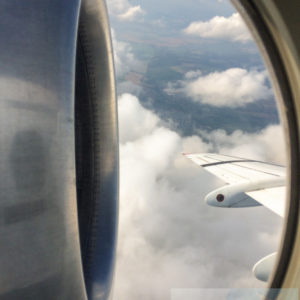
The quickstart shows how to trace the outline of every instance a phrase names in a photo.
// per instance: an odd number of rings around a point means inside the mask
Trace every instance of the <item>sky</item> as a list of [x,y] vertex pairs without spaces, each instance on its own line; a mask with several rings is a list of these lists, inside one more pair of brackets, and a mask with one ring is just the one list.
[[[144,73],[148,63],[135,53],[132,41],[135,34],[140,42],[150,39],[149,43],[170,32],[170,36],[183,38],[184,43],[228,46],[246,51],[254,47],[251,37],[241,19],[227,1],[191,0],[182,1],[176,0],[144,1],[132,0],[107,0],[111,22],[118,90],[118,98],[120,141],[120,204],[119,231],[115,280],[113,293],[114,299],[188,299],[185,293],[202,289],[235,288],[259,288],[265,285],[254,278],[251,269],[258,260],[276,250],[280,239],[282,220],[264,207],[241,209],[220,209],[207,206],[203,200],[206,194],[223,185],[218,179],[195,165],[182,156],[181,152],[213,152],[254,159],[285,165],[285,149],[282,129],[279,124],[272,124],[254,133],[244,132],[238,128],[230,134],[221,128],[209,131],[199,128],[199,135],[183,136],[155,112],[143,106],[140,98],[143,87],[127,79],[126,75],[132,71]],[[238,64],[235,68],[223,68],[206,73],[196,67],[183,74],[180,80],[170,79],[164,89],[165,94],[182,94],[187,101],[214,106],[234,108],[273,97],[266,70],[254,65],[248,68]]]

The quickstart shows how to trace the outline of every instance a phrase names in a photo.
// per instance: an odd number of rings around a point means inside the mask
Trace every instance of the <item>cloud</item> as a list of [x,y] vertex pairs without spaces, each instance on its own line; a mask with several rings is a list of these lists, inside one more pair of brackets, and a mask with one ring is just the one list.
[[[211,131],[213,132],[207,132],[199,130],[199,134],[202,138],[209,140],[212,146],[210,151],[218,152],[224,154],[240,157],[250,158],[256,160],[260,160],[283,165],[286,165],[286,151],[284,141],[283,129],[281,125],[271,125],[256,133],[245,133],[240,130],[235,130],[232,134],[228,134],[222,129]],[[274,146],[274,137],[276,137],[276,146]]]
[[130,72],[139,72],[143,71],[145,67],[143,63],[135,57],[132,48],[129,44],[125,42],[119,41],[116,37],[115,31],[113,29],[111,30],[112,34],[112,39],[114,54],[114,60],[117,78],[118,79],[120,79]]
[[114,299],[163,299],[170,298],[171,288],[246,287],[261,286],[260,282],[256,281],[251,273],[252,265],[262,257],[274,251],[278,243],[280,224],[279,218],[264,208],[235,209],[218,209],[206,206],[203,200],[206,194],[222,184],[211,175],[202,170],[182,156],[180,152],[207,152],[216,150],[234,153],[238,156],[251,155],[255,158],[277,160],[283,159],[284,152],[282,146],[269,143],[276,134],[276,140],[280,144],[279,134],[281,129],[279,126],[271,126],[260,132],[250,135],[237,131],[230,135],[221,130],[210,132],[199,131],[200,135],[183,138],[179,134],[164,126],[158,116],[143,107],[136,96],[125,94],[119,97],[120,133],[120,215],[116,273],[114,295]]
[[126,20],[131,21],[135,19],[138,15],[142,15],[145,14],[144,10],[140,7],[142,6],[135,6],[128,8],[128,10],[122,14],[118,15],[118,18],[122,20]]
[[238,13],[234,13],[228,18],[221,16],[216,16],[208,21],[200,21],[191,23],[188,27],[183,30],[184,33],[190,35],[199,36],[203,38],[207,38],[226,39],[234,41],[245,42],[252,40],[252,38],[247,28],[242,19]]
[[122,94],[119,98],[119,102],[118,106],[119,112],[120,143],[133,141],[144,136],[149,134],[158,125],[159,119],[155,114],[150,111],[143,108],[140,104],[138,98],[133,95],[129,94]]
[[232,107],[242,106],[255,101],[269,98],[272,94],[271,88],[266,84],[268,79],[266,71],[247,70],[240,68],[231,68],[224,71],[210,73],[206,75],[201,75],[201,72],[195,71],[186,73],[185,78],[182,80],[175,82],[169,82],[165,91],[171,95],[175,93],[183,93],[194,101],[219,107],[223,106]]
[[145,14],[145,12],[141,7],[140,5],[134,6],[131,5],[128,0],[109,0],[107,2],[110,14],[114,15],[115,16],[119,19],[123,21],[131,21],[135,20],[138,16],[141,16]]

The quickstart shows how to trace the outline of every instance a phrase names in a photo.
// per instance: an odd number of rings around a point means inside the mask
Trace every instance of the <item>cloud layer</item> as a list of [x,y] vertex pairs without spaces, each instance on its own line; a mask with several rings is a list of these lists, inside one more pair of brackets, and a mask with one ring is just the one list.
[[[112,34],[112,39],[114,54],[114,59],[116,71],[116,76],[119,81],[118,90],[125,90],[131,92],[136,92],[141,88],[134,86],[128,82],[124,82],[126,74],[130,72],[142,72],[145,68],[145,64],[136,58],[131,48],[130,44],[117,40],[115,32],[112,28],[111,32]],[[122,86],[120,83],[122,80]],[[126,88],[122,88],[123,85]]]
[[[127,90],[119,98],[120,156],[120,213],[116,273],[114,288],[114,299],[122,300],[159,299],[170,299],[171,289],[176,288],[260,287],[263,285],[252,276],[251,268],[260,258],[276,250],[280,233],[281,219],[263,207],[236,210],[219,209],[207,206],[203,200],[207,193],[223,184],[214,177],[199,168],[182,156],[180,152],[215,152],[284,164],[284,142],[279,138],[282,134],[280,126],[270,126],[254,134],[246,134],[238,130],[229,135],[221,129],[210,132],[199,130],[199,136],[183,137],[165,125],[155,113],[144,108],[140,103],[139,98],[127,92],[135,91],[137,87],[127,80],[126,74],[144,68],[135,57],[129,44],[116,40],[113,33],[116,69],[119,81],[118,91]],[[167,93],[184,93],[196,101],[205,102],[212,105],[233,107],[268,97],[270,92],[266,84],[266,73],[236,68],[208,74],[204,74],[197,70],[186,73],[183,80],[169,83]],[[109,0],[114,7],[114,15],[125,21],[142,14],[127,1]],[[278,143],[274,147],[274,136]]]
[[145,14],[145,12],[141,7],[140,5],[134,6],[132,6],[128,0],[108,0],[107,2],[109,10],[110,13],[115,16],[119,19],[123,21],[132,21],[136,19],[136,18]]
[[[280,126],[271,126],[260,132],[248,135],[238,130],[230,135],[221,129],[211,132],[203,132],[199,131],[200,135],[183,138],[174,131],[163,126],[161,120],[152,112],[142,107],[137,97],[125,93],[119,97],[120,131],[121,136],[120,153],[120,209],[119,238],[114,296],[115,299],[170,299],[171,288],[261,287],[261,283],[255,280],[251,272],[252,265],[259,259],[275,250],[280,232],[280,219],[265,208],[233,209],[220,209],[209,207],[203,202],[204,196],[222,183],[184,158],[180,152],[218,152],[276,162],[284,162],[283,142],[278,138],[282,134]],[[274,146],[275,134],[278,145]]]
[[134,141],[144,136],[148,136],[154,129],[158,125],[159,119],[155,114],[148,110],[142,108],[137,97],[133,95],[129,94],[124,94],[120,96],[118,108],[119,112],[120,143],[121,143]]
[[255,101],[269,98],[272,94],[271,89],[266,85],[267,79],[267,72],[265,71],[248,70],[240,68],[231,68],[224,71],[210,73],[206,75],[202,75],[200,71],[187,72],[184,79],[176,82],[170,82],[165,90],[168,94],[183,93],[195,101],[214,106],[219,106],[235,107],[244,105]]
[[208,21],[204,21],[192,22],[188,27],[184,29],[184,33],[190,35],[198,36],[203,38],[207,38],[226,39],[234,41],[244,42],[252,40],[252,38],[247,28],[242,19],[238,13],[234,13],[228,18],[221,16],[216,16]]
[[145,13],[141,7],[141,6],[137,5],[139,6],[135,6],[128,8],[128,10],[123,13],[117,16],[120,18],[118,19],[131,21],[134,20],[137,16],[141,15],[144,15]]
[[[210,151],[217,152],[229,155],[248,158],[265,161],[282,165],[286,165],[286,150],[285,148],[283,130],[281,125],[270,125],[257,133],[245,133],[240,130],[236,130],[231,134],[227,134],[224,130],[220,129],[209,132],[199,130],[199,135],[206,140],[209,140],[211,145]],[[276,137],[276,142],[274,146],[274,137]]]

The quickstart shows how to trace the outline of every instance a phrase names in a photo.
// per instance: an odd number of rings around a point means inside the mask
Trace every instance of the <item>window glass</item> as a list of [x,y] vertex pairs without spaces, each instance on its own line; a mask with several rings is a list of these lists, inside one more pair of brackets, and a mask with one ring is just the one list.
[[[120,141],[120,216],[114,299],[197,299],[199,290],[219,289],[214,300],[230,288],[263,288],[267,283],[257,279],[252,271],[253,266],[261,259],[277,251],[280,241],[282,217],[265,206],[254,206],[253,197],[260,198],[257,194],[247,194],[248,200],[244,196],[246,192],[269,189],[276,201],[283,203],[286,157],[284,139],[274,96],[267,72],[258,50],[241,18],[228,1],[194,0],[139,0],[107,0],[111,22],[118,92]],[[241,183],[233,191],[243,193],[244,208],[225,208],[210,206],[205,196],[219,188]],[[207,163],[215,163],[209,171],[188,158],[189,153],[208,153],[226,155],[226,157],[209,157]],[[213,198],[220,206],[227,203],[228,193],[222,189]],[[232,168],[221,160],[242,161]],[[263,195],[257,205],[271,198]]]

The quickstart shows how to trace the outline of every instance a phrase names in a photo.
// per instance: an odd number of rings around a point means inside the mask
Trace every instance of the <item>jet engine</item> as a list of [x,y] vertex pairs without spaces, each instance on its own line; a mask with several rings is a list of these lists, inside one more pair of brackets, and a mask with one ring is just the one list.
[[0,129],[0,199],[1,228],[0,235],[0,299],[79,299],[106,299],[110,297],[114,266],[117,228],[118,204],[118,137],[114,71],[110,31],[104,0],[2,0],[0,4]]

